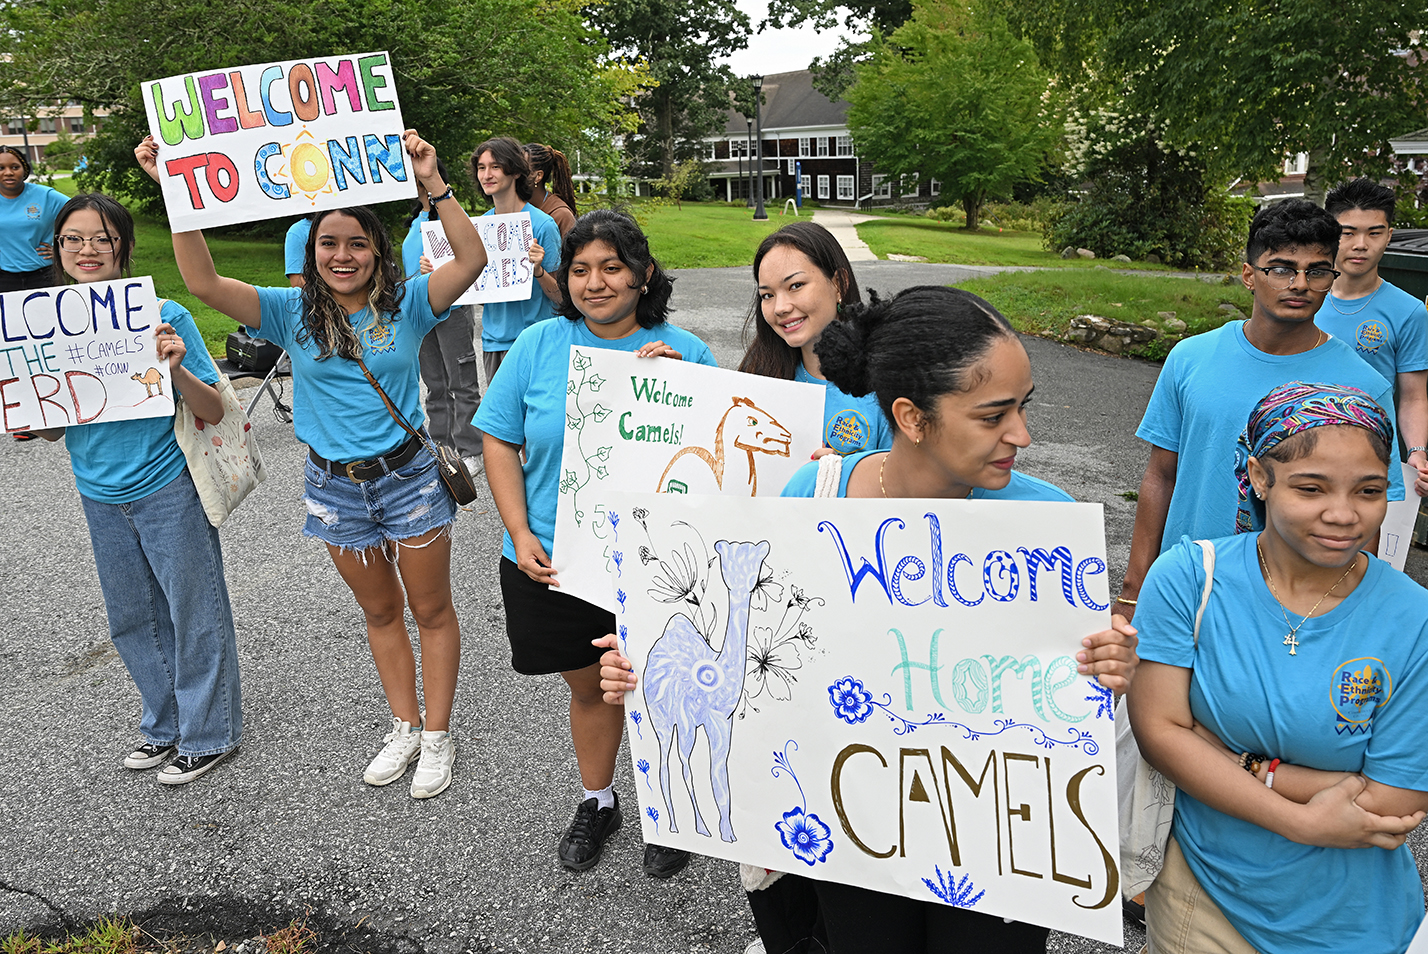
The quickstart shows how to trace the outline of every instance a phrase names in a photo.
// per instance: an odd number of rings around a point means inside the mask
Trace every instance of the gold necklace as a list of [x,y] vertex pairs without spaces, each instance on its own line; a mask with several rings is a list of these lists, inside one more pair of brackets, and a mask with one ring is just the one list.
[[[891,453],[887,453],[880,464],[879,473],[879,483],[881,492],[884,499],[888,499],[888,495],[885,488],[884,479],[884,473],[885,465]],[[974,487],[969,487],[969,491],[964,499],[971,499],[975,489]]]
[[[1323,602],[1347,577],[1357,567],[1357,553],[1349,567],[1336,583],[1325,592],[1297,626],[1293,626],[1283,640],[1283,644],[1290,646],[1290,656],[1297,655],[1297,633]],[[1273,595],[1279,605],[1286,626],[1290,626],[1287,609],[1278,596],[1276,587],[1262,551],[1259,538],[1256,537],[1256,547],[1260,563]]]

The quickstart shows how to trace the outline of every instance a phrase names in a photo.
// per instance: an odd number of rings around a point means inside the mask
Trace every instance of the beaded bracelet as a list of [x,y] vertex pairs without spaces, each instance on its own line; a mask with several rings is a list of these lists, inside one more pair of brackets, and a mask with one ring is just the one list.
[[1274,780],[1275,772],[1277,768],[1281,763],[1280,759],[1276,758],[1270,763],[1267,774],[1265,783],[1268,788],[1272,789]]
[[1261,765],[1269,761],[1270,757],[1246,751],[1241,753],[1238,762],[1239,766],[1252,774],[1257,775],[1259,769]]
[[453,197],[454,193],[453,189],[449,184],[446,189],[442,194],[433,196],[430,199],[430,203],[434,205],[439,202]]

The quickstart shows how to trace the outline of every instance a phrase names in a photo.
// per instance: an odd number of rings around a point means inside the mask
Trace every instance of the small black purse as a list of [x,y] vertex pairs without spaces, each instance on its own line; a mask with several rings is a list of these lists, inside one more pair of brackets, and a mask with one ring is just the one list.
[[369,382],[381,397],[393,419],[412,436],[421,441],[436,460],[441,481],[458,505],[467,505],[478,498],[478,490],[473,477],[458,454],[453,448],[436,443],[424,433],[412,428],[396,408],[360,357],[357,362]]

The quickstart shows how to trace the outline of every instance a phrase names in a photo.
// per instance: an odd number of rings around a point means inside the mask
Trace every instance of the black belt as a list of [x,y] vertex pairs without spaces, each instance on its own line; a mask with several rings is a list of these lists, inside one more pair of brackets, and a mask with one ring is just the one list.
[[380,477],[408,463],[414,459],[423,446],[422,442],[413,436],[397,449],[383,456],[372,459],[355,461],[344,463],[325,460],[310,448],[309,453],[310,460],[316,465],[331,474],[345,476],[357,483]]

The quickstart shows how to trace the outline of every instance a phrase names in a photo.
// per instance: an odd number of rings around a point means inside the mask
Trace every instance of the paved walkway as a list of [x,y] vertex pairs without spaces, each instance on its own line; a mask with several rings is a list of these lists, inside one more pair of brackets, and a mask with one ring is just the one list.
[[871,220],[876,217],[834,209],[820,209],[813,213],[812,220],[828,229],[840,243],[851,262],[874,261],[879,258],[858,236],[855,226],[862,222]]

